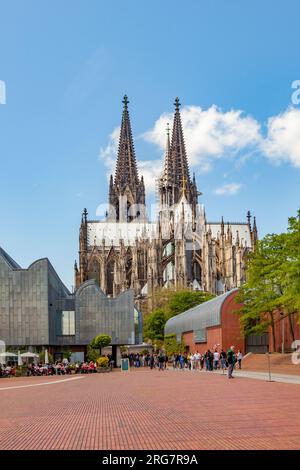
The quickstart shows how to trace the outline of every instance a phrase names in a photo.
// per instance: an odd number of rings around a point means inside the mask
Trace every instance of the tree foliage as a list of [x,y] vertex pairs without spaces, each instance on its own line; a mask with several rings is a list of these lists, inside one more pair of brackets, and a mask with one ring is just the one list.
[[92,361],[92,362],[96,362],[99,356],[99,352],[96,352],[98,351],[90,346],[92,345],[88,345],[87,348],[86,360],[89,362]]
[[[39,354],[39,361],[44,364],[45,362],[45,351],[41,351]],[[54,362],[53,357],[48,351],[48,362],[49,364],[53,364]]]
[[90,346],[94,349],[99,349],[101,355],[101,350],[102,348],[107,346],[111,343],[112,339],[111,336],[110,336],[106,334],[98,334],[91,342]]
[[175,353],[185,352],[185,345],[183,341],[182,340],[179,344],[177,341],[176,336],[175,334],[169,334],[164,336],[164,348],[166,352],[166,353],[169,357]]
[[268,331],[271,325],[273,336],[273,344],[275,344],[274,312],[279,311],[288,316],[300,311],[300,210],[297,217],[290,217],[288,229],[286,233],[266,235],[262,240],[258,241],[255,250],[248,255],[247,266],[247,282],[239,290],[238,301],[245,303],[241,310],[242,315],[240,320],[242,329],[245,335],[256,334],[262,334]]
[[164,327],[168,319],[193,307],[213,298],[214,296],[210,294],[198,291],[193,291],[186,289],[184,289],[177,291],[169,289],[162,289],[156,295],[155,304],[156,302],[156,308],[144,318],[144,337],[153,341],[160,340],[161,342],[164,338]]
[[145,318],[144,323],[144,335],[147,339],[151,339],[152,341],[159,340],[163,340],[164,334],[164,327],[167,320],[165,312],[162,308],[157,308],[149,315]]

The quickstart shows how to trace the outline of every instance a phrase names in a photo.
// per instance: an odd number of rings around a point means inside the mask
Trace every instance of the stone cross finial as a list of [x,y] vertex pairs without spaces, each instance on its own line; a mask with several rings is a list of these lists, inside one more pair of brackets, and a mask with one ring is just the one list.
[[176,112],[177,110],[178,112],[181,104],[180,101],[178,97],[176,97],[175,100],[174,104]]

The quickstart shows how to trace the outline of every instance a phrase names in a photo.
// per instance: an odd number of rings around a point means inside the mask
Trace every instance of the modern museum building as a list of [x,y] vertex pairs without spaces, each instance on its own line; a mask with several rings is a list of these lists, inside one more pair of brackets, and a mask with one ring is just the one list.
[[37,260],[26,269],[22,268],[0,247],[0,340],[8,347],[16,349],[21,348],[27,348],[38,352],[46,348],[56,358],[61,358],[66,348],[71,351],[77,360],[83,360],[88,345],[97,334],[110,334],[113,354],[116,358],[118,346],[138,344],[142,342],[142,318],[140,313],[134,305],[134,295],[132,290],[126,290],[115,298],[110,298],[105,295],[94,280],[85,281],[73,294],[68,290],[47,258]]

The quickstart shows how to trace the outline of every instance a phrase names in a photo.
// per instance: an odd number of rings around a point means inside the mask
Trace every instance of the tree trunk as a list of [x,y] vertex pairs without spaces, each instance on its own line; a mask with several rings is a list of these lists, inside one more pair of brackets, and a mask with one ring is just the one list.
[[274,317],[273,313],[270,313],[271,321],[272,336],[273,348],[273,352],[276,352],[276,339],[275,330]]
[[289,325],[292,338],[293,343],[295,341],[295,337],[293,325],[294,313],[293,313],[288,316],[289,320]]

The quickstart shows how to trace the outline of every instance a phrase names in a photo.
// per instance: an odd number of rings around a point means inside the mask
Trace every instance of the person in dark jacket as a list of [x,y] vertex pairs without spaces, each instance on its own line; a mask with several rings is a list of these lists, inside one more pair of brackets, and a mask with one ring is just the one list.
[[234,354],[235,347],[232,345],[229,349],[227,353],[228,371],[228,377],[229,379],[234,378],[232,374],[233,374],[233,371],[235,363],[235,352]]
[[152,353],[149,360],[150,369],[153,369],[155,360],[153,353]]
[[164,370],[165,366],[165,356],[161,351],[158,356],[159,370],[159,371]]

